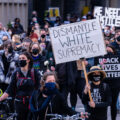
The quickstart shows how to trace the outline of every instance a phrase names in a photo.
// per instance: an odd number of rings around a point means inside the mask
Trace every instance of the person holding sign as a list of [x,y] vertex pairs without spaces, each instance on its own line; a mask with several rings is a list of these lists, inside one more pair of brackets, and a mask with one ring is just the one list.
[[[111,94],[109,86],[105,83],[103,83],[103,79],[106,77],[106,73],[105,72],[101,70],[101,68],[97,66],[93,66],[92,68],[91,66],[90,72],[87,74],[88,78],[88,79],[92,82],[87,85],[86,85],[84,90],[82,99],[83,103],[87,105],[87,110],[90,114],[90,118],[89,116],[88,120],[107,120],[107,108],[111,103]],[[91,95],[93,100],[91,102],[88,95],[89,90],[91,91]]]
[[[79,115],[83,114],[78,112],[77,112],[73,110],[69,107],[68,107],[67,103],[64,99],[64,98],[59,91],[59,85],[57,83],[57,77],[55,72],[54,72],[48,71],[50,72],[45,72],[41,81],[41,85],[40,89],[34,91],[31,97],[30,102],[30,109],[33,114],[33,120],[49,120],[49,117],[48,119],[47,114],[54,114],[69,115],[81,114]],[[84,119],[84,116],[83,117]]]
[[117,52],[115,47],[111,45],[109,45],[106,47],[107,53],[105,56],[100,56],[95,58],[94,61],[95,65],[100,65],[106,73],[106,77],[104,81],[106,83],[109,85],[111,92],[112,101],[111,106],[111,120],[116,120],[117,114],[117,109],[116,105],[117,103],[117,99],[119,95],[120,87],[120,72],[119,68],[120,62],[120,58],[118,54],[118,52]]

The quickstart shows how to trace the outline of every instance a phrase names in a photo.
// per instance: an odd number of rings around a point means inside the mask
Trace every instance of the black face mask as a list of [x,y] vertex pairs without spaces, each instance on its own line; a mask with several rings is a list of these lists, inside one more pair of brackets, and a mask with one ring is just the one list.
[[43,38],[45,38],[45,35],[43,34],[40,36]]
[[111,55],[110,56],[114,54],[112,52],[108,52],[107,55]]
[[43,92],[45,95],[52,95],[56,93],[57,91],[56,84],[52,82],[48,82],[50,83],[45,83],[45,86]]
[[39,49],[36,48],[32,50],[33,55],[37,55],[39,53]]
[[25,67],[27,63],[26,60],[19,60],[19,66],[21,67]]
[[92,81],[97,82],[101,80],[101,75],[93,75],[92,80]]
[[22,50],[22,47],[18,47],[17,46],[16,51],[18,51]]
[[32,18],[37,16],[35,15],[33,13]]
[[8,49],[8,52],[11,53],[13,52],[13,49],[11,45]]

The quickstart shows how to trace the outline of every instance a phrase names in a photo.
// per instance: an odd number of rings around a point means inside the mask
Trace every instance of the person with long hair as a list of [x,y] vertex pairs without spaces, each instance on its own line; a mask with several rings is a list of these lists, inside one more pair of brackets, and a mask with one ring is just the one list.
[[42,76],[43,74],[43,73],[45,70],[44,62],[46,59],[46,57],[42,55],[42,51],[39,45],[39,43],[35,42],[37,43],[32,43],[30,46],[30,52],[33,59],[33,68],[38,70],[41,74]]
[[[85,104],[87,108],[87,112],[91,113],[90,114],[89,118],[86,120],[107,120],[107,109],[109,105],[110,107],[111,103],[111,92],[108,84],[107,84],[103,82],[106,77],[106,73],[98,66],[93,66],[90,68],[90,72],[87,73],[88,79],[89,79],[89,83],[87,84],[86,85],[84,90],[82,99],[83,103],[84,104]],[[91,93],[92,100],[91,101],[88,95],[89,90]]]
[[15,97],[15,109],[17,113],[18,117],[17,115],[17,120],[27,120],[27,119],[29,112],[29,102],[30,96],[31,96],[33,91],[35,90],[33,89],[38,89],[38,88],[40,84],[40,75],[37,71],[32,68],[33,62],[33,60],[31,56],[28,52],[24,52],[19,55],[19,62],[18,60],[19,67],[12,75],[11,79],[11,83],[9,85],[7,89],[4,93],[0,98],[0,101],[2,101],[6,99],[7,97],[11,96]]
[[54,72],[48,71],[50,72],[45,72],[41,81],[41,86],[39,90],[33,92],[33,95],[31,96],[30,103],[30,107],[31,111],[33,114],[33,116],[34,120],[44,120],[49,119],[46,116],[46,115],[51,113],[53,114],[70,115],[76,114],[77,112],[73,110],[69,107],[68,106],[66,101],[62,95],[59,91],[59,87],[57,83],[57,77],[55,72]]

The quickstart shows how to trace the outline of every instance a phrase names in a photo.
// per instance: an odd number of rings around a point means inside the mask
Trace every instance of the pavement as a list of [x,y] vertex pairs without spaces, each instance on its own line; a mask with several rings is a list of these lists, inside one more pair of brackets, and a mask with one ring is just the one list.
[[[77,101],[78,99],[76,107],[76,111],[80,112],[84,112],[84,108],[82,104],[80,99],[78,97]],[[111,120],[110,107],[108,107],[108,119],[106,120]],[[117,115],[117,116],[116,120],[120,120],[120,111]],[[70,107],[69,97],[68,98],[68,103]]]

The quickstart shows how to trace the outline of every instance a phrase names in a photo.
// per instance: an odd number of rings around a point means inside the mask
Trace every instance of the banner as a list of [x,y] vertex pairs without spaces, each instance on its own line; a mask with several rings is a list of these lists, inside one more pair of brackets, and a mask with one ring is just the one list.
[[91,20],[85,21],[73,23],[50,28],[49,29],[51,40],[53,50],[56,63],[56,64],[73,61],[79,60],[81,58],[87,58],[99,56],[106,54],[106,50],[104,41],[102,32],[99,21],[95,19]]
[[95,7],[94,10],[94,17],[100,21],[103,29],[106,25],[110,26],[114,26],[119,27],[120,25],[120,8],[116,8],[104,7]]
[[108,56],[108,55],[104,57],[99,57],[95,59],[95,65],[100,65],[102,62],[103,61],[105,60],[106,61],[103,66],[103,70],[106,72],[107,76],[107,78],[120,78],[120,57],[116,55]]

